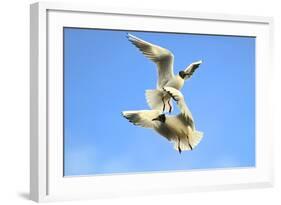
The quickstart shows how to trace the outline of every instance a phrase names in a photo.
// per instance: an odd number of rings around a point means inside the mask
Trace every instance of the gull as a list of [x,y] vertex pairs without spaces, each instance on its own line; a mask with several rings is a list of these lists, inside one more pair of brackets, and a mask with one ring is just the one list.
[[163,114],[158,110],[149,110],[129,111],[125,111],[121,114],[132,123],[137,126],[148,128],[152,129],[170,141],[174,142],[174,148],[180,153],[185,150],[193,150],[199,143],[203,137],[203,133],[196,130],[195,127],[193,118],[190,111],[185,102],[183,96],[180,91],[174,88],[170,87],[164,87],[163,91],[176,101],[181,113],[177,115],[167,115]]
[[199,67],[202,62],[201,60],[192,63],[186,68],[178,73],[178,75],[174,75],[173,70],[173,66],[174,58],[173,54],[169,50],[145,41],[135,36],[128,33],[127,36],[129,41],[133,43],[146,57],[154,62],[157,66],[158,73],[158,77],[156,89],[152,90],[146,90],[145,93],[147,102],[150,108],[154,110],[160,110],[164,112],[167,111],[171,112],[173,108],[170,102],[170,96],[165,94],[162,89],[165,86],[174,88],[179,90],[183,87],[185,80],[190,78],[193,74],[195,70]]

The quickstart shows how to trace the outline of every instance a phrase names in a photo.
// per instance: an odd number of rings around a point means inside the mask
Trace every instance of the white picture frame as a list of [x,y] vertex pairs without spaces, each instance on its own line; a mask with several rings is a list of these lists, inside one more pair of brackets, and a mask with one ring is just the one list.
[[[149,194],[174,193],[193,191],[215,190],[239,188],[268,187],[273,185],[273,138],[271,118],[272,113],[271,106],[272,95],[271,88],[272,71],[273,19],[269,17],[263,17],[175,11],[164,11],[117,8],[97,8],[93,5],[62,3],[53,3],[40,2],[31,5],[30,20],[30,80],[30,113],[31,124],[30,131],[30,198],[36,202],[47,201],[122,196]],[[107,28],[114,29],[153,31],[168,31],[188,33],[252,36],[256,36],[256,168],[247,168],[200,170],[173,172],[126,174],[73,177],[63,177],[62,171],[63,167],[62,108],[62,81],[63,77],[62,48],[63,37],[62,32],[63,27]]]

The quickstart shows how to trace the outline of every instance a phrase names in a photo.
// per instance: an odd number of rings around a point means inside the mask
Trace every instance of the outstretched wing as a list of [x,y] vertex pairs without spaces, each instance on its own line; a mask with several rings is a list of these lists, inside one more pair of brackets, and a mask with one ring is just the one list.
[[161,113],[160,111],[156,110],[141,110],[137,111],[126,111],[122,112],[122,115],[132,123],[135,125],[142,127],[149,128],[154,128],[154,126],[158,123],[155,121],[151,121],[155,118],[158,117]]
[[202,64],[202,63],[201,59],[200,61],[197,61],[190,64],[184,71],[186,74],[186,78],[190,78],[198,67]]
[[187,119],[192,121],[193,123],[193,118],[191,113],[189,109],[186,104],[183,94],[178,90],[174,88],[170,87],[164,87],[163,90],[169,94],[173,99],[175,101],[176,101],[182,115]]
[[174,76],[173,71],[173,59],[174,59],[173,55],[169,50],[145,41],[141,39],[130,34],[127,35],[129,41],[131,41],[146,57],[156,63],[158,70],[158,78],[157,87],[160,88],[164,87],[167,82]]

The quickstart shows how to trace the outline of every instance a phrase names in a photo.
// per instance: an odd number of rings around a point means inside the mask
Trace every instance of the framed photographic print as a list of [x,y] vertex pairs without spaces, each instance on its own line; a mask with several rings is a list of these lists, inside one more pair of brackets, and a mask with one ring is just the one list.
[[37,3],[31,5],[31,148],[30,153],[31,167],[30,198],[35,201],[44,201],[107,197],[239,188],[260,187],[273,186],[271,105],[272,53],[272,19],[268,17],[258,17],[186,12],[107,8],[97,8],[91,5],[51,3]]

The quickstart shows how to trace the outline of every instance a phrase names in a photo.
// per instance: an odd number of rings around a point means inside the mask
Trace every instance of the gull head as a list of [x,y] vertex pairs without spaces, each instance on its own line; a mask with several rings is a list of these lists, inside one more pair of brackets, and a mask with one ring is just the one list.
[[179,74],[179,76],[183,79],[187,78],[186,77],[186,76],[190,77],[189,74],[184,71],[180,71]]
[[165,114],[162,114],[157,117],[151,120],[154,121],[159,121],[163,123],[165,123],[166,119],[166,118]]

